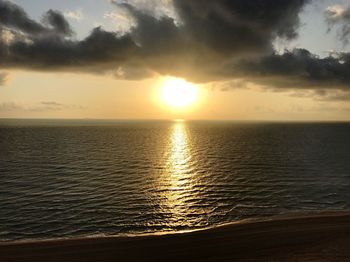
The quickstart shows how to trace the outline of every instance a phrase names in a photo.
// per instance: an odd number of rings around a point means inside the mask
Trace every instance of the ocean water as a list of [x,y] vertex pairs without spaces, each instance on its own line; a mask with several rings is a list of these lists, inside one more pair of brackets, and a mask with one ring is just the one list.
[[141,233],[198,229],[245,219],[300,212],[317,212],[327,210],[350,210],[350,123],[254,123],[220,122],[92,121],[24,120],[0,120],[0,241],[70,237],[100,234]]

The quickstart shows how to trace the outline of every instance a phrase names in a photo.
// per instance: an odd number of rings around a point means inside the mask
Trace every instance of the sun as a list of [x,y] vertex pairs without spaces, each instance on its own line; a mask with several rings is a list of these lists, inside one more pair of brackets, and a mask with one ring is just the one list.
[[190,83],[183,79],[177,78],[167,78],[164,82],[162,86],[161,93],[161,98],[162,102],[171,107],[177,109],[182,109],[187,108],[193,105],[198,101],[199,97],[199,89],[195,85]]

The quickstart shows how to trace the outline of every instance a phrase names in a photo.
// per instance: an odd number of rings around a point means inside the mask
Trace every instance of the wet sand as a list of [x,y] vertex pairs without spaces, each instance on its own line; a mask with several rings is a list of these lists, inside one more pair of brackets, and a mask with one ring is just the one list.
[[125,236],[84,238],[8,243],[0,243],[0,261],[60,261],[64,262],[75,261],[350,261],[350,212],[336,212],[310,215],[298,215],[277,217],[260,221],[245,221],[198,231],[167,234],[155,234],[129,237]]

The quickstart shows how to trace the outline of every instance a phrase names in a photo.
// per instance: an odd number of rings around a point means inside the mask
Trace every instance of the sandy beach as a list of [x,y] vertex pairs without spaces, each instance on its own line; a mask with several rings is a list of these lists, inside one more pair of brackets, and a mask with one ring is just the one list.
[[0,261],[133,261],[350,261],[350,212],[325,213],[310,215],[281,216],[259,221],[245,221],[197,231],[168,234],[153,234],[129,237],[125,236],[80,238],[65,240],[52,240],[4,243],[0,243]]

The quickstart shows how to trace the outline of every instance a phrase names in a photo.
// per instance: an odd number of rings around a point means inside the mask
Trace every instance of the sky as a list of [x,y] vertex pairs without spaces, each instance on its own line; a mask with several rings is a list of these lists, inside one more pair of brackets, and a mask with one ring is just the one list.
[[[0,118],[71,118],[114,119],[201,119],[224,120],[327,121],[350,120],[350,0],[290,0],[284,1],[262,0],[249,1],[235,0],[157,0],[78,0],[74,1],[56,0],[0,0]],[[168,83],[195,87],[199,95],[192,104],[183,108],[171,107],[161,96]],[[190,95],[185,90],[180,94],[183,99]]]

